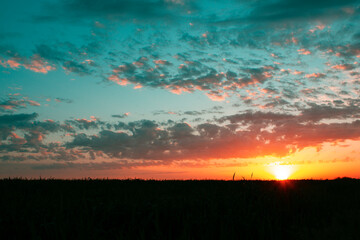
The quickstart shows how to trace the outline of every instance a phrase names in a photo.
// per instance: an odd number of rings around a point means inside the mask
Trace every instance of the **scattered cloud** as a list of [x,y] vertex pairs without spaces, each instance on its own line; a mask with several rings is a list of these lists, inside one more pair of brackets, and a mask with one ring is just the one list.
[[31,100],[26,97],[24,97],[20,98],[20,95],[16,94],[17,95],[13,94],[15,95],[10,96],[5,99],[0,100],[0,112],[9,111],[15,111],[21,109],[23,109],[30,105],[31,106],[40,106],[42,105],[38,102],[33,100]]
[[[29,88],[41,86],[42,78],[50,79],[41,90],[45,94],[32,99],[19,95],[4,95],[0,101],[0,161],[39,162],[39,168],[96,168],[146,166],[193,159],[198,160],[245,158],[269,155],[284,156],[290,152],[331,141],[358,140],[360,136],[359,129],[360,39],[358,19],[360,11],[357,0],[334,1],[285,0],[267,1],[237,1],[223,2],[212,0],[206,2],[183,0],[103,0],[68,0],[43,4],[41,9],[13,22],[15,30],[0,33],[0,67],[6,83],[15,82],[26,87],[22,93],[35,91]],[[91,106],[80,105],[94,95],[89,96],[84,89],[98,86],[102,89],[96,99],[101,99],[110,87],[122,97],[124,91],[135,92],[129,99],[123,99],[125,105],[102,116],[100,111],[84,114]],[[185,102],[167,107],[142,100],[152,91],[162,97],[170,92],[182,96],[170,96]],[[73,105],[53,104],[64,112],[69,111],[74,117],[59,121],[40,117],[52,118],[50,106],[46,111],[42,108],[56,102]],[[57,89],[47,89],[51,84],[50,80],[62,87],[67,86],[74,87],[73,95],[53,95]],[[71,77],[63,73],[82,77],[82,81],[64,82]],[[135,99],[145,106],[131,109],[131,100]],[[198,110],[204,104],[221,107]],[[31,72],[29,80],[19,78]],[[79,159],[86,159],[94,163],[80,163]],[[81,111],[76,112],[75,107],[81,107]],[[26,25],[23,19],[30,19]],[[72,99],[82,99],[74,103]]]
[[42,58],[38,55],[34,55],[29,59],[20,57],[16,57],[3,61],[2,61],[1,65],[6,68],[19,69],[17,68],[23,67],[34,72],[46,74],[50,71],[56,70],[56,68],[48,63],[45,59]]
[[308,78],[324,78],[326,75],[322,73],[313,73],[311,74],[306,74],[305,77]]
[[120,115],[116,114],[117,115],[112,115],[113,118],[125,118],[129,116],[130,114],[130,112],[125,112],[127,113],[124,113]]
[[65,98],[55,98],[55,101],[61,103],[61,102],[68,103],[68,104],[73,103],[73,100]]

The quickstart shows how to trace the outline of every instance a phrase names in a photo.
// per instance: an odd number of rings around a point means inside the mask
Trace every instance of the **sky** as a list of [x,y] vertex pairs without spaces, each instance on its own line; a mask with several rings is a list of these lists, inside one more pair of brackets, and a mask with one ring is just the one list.
[[235,179],[331,179],[339,177],[360,177],[360,2],[352,0],[276,0],[272,1],[210,0],[73,0],[1,1],[0,16],[0,177],[109,178],[182,179],[232,179],[235,173]]

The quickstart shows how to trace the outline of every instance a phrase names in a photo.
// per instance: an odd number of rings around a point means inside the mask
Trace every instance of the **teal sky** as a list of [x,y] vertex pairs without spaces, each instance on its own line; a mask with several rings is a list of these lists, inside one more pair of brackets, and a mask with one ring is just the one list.
[[253,158],[271,155],[282,157],[294,152],[332,142],[352,140],[358,141],[360,136],[359,119],[360,5],[359,1],[349,0],[306,1],[290,0],[263,1],[219,0],[202,1],[180,0],[76,0],[56,1],[44,0],[35,2],[23,1],[2,1],[0,11],[0,162],[3,167],[0,176],[37,176],[40,168],[45,176],[47,169],[59,169],[58,176],[67,169],[88,168],[95,169],[133,169],[139,167],[169,166],[176,162],[220,160],[226,165],[228,159],[239,158],[251,162]]

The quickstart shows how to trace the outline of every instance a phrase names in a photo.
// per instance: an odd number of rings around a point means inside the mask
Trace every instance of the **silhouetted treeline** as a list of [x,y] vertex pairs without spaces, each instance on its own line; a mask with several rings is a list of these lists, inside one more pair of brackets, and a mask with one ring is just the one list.
[[314,180],[285,181],[281,182],[273,181],[158,181],[124,180],[38,180],[4,179],[0,181],[0,239],[195,239],[230,239],[359,239],[360,225],[360,180],[344,179],[318,181]]

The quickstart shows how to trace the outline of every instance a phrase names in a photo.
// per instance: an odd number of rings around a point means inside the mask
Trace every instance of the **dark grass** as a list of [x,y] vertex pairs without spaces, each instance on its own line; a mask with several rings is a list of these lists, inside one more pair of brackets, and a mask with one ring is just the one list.
[[3,179],[0,183],[0,239],[195,239],[359,239],[360,227],[360,180],[349,179],[329,180],[304,180],[279,182],[275,181],[154,181],[132,180],[37,180]]

